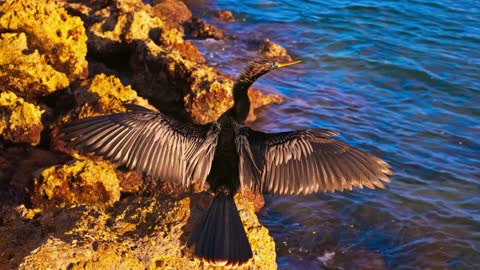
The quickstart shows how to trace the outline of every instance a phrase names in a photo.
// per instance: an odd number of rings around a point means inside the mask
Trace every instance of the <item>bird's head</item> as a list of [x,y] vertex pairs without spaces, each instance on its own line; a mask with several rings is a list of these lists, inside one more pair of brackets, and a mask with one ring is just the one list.
[[256,59],[256,60],[251,61],[245,70],[239,75],[238,81],[248,82],[252,83],[260,77],[269,72],[276,69],[296,64],[301,62],[301,60],[282,62],[273,61],[273,60]]

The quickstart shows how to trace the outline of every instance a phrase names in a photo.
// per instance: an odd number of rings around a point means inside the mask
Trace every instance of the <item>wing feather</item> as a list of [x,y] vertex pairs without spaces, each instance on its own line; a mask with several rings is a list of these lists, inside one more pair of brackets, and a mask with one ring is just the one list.
[[119,160],[120,156],[119,154],[125,141],[129,138],[128,136],[129,134],[127,129],[124,129],[123,131],[122,129],[118,135],[118,138],[113,142],[112,143],[111,151],[109,153],[106,157],[107,159],[111,159],[112,161],[116,162]]
[[248,187],[257,192],[279,194],[308,194],[319,191],[341,191],[345,189],[350,190],[354,187],[360,188],[367,187],[372,189],[377,188],[385,188],[383,182],[390,182],[388,175],[392,175],[388,164],[379,158],[331,138],[331,136],[339,135],[335,131],[320,129],[314,129],[277,133],[265,133],[253,130],[245,126],[239,126],[235,141],[240,159],[239,170],[242,188]]
[[158,113],[136,105],[129,105],[130,112],[105,115],[78,120],[68,124],[63,129],[63,138],[69,147],[75,147],[87,152],[91,152],[104,158],[144,173],[155,178],[172,181],[188,186],[194,181],[200,181],[203,185],[210,170],[219,132],[219,125],[214,122],[204,125],[183,124]]

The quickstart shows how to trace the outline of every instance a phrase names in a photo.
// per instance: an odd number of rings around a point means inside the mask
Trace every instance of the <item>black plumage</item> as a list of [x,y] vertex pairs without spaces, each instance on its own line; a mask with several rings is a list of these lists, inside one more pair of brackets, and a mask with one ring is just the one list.
[[211,123],[204,125],[185,124],[169,118],[160,113],[151,111],[138,105],[128,104],[127,108],[131,112],[106,115],[83,119],[70,123],[63,128],[64,138],[70,147],[75,147],[88,152],[92,152],[114,162],[125,165],[130,169],[135,169],[155,178],[172,181],[188,186],[195,180],[201,181],[203,185],[211,167],[214,152],[220,130],[217,123]]
[[101,156],[107,159],[156,178],[188,186],[194,182],[208,183],[212,191],[216,194],[204,218],[193,234],[188,244],[195,247],[194,255],[212,264],[233,266],[245,263],[252,257],[252,252],[233,198],[236,192],[245,188],[249,188],[256,192],[284,195],[291,194],[308,194],[320,191],[340,191],[354,187],[385,188],[382,182],[390,182],[388,175],[392,174],[387,163],[376,157],[332,138],[338,132],[321,129],[310,129],[276,133],[266,133],[250,129],[244,124],[250,108],[250,102],[247,92],[254,81],[271,70],[298,63],[299,61],[281,63],[263,60],[253,60],[237,79],[233,88],[234,105],[216,121],[203,125],[186,124],[173,120],[158,112],[154,112],[136,105],[127,105],[128,112],[106,115],[79,120],[64,126],[64,139],[70,145]]

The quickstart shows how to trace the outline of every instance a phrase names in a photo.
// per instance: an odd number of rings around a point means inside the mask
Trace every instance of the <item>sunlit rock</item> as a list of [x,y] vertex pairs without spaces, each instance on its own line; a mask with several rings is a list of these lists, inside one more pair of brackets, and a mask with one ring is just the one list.
[[17,143],[27,143],[32,145],[36,145],[40,142],[40,138],[43,127],[41,120],[42,115],[44,111],[40,109],[40,107],[26,101],[22,98],[17,96],[12,92],[7,91],[5,92],[0,92],[0,138]]
[[291,61],[292,59],[285,48],[271,41],[270,39],[266,38],[260,43],[259,50],[259,54],[266,58],[271,59],[277,59],[283,61]]
[[30,49],[27,41],[27,37],[25,33],[4,33],[0,35],[0,67],[0,84],[2,89],[13,91],[20,95],[30,97],[48,94],[57,90],[65,88],[70,84],[66,74],[56,70],[53,66],[49,64],[44,55],[40,54],[38,49]]
[[217,27],[211,24],[210,24],[199,18],[192,18],[191,20],[184,23],[185,33],[188,38],[197,39],[204,39],[211,38],[219,40],[224,39],[225,37],[222,31]]
[[[63,8],[53,1],[44,2],[32,0],[8,0],[3,2],[0,8],[0,32],[8,32],[25,33],[28,44],[28,51],[22,50],[27,56],[29,52],[40,55],[44,59],[39,61],[43,64],[47,64],[57,71],[65,74],[70,81],[77,79],[86,78],[88,71],[86,58],[87,48],[86,43],[87,37],[83,26],[83,22],[78,17],[70,16]],[[19,49],[23,49],[25,41],[21,40],[18,44],[21,45]]]
[[[36,269],[64,269],[91,268],[106,269],[213,269],[201,261],[193,258],[192,250],[186,247],[186,243],[193,229],[200,221],[212,196],[204,192],[190,196],[184,197],[129,197],[115,203],[114,207],[105,209],[99,206],[82,204],[61,208],[51,208],[40,211],[36,208],[17,213],[8,209],[11,214],[7,223],[0,227],[0,236],[5,240],[0,242],[1,257],[10,258],[4,261],[7,268]],[[254,254],[253,259],[241,269],[276,269],[274,240],[268,235],[268,230],[259,223],[254,211],[254,205],[243,196],[237,195],[235,199]]]
[[[233,81],[213,68],[203,64],[199,64],[185,59],[177,52],[168,51],[154,43],[152,40],[148,40],[144,42],[138,42],[136,52],[131,60],[132,66],[136,71],[133,78],[134,82],[141,91],[142,95],[147,97],[162,96],[161,102],[168,103],[183,101],[185,109],[196,122],[200,123],[204,123],[216,120],[220,115],[231,107],[233,103],[232,91]],[[254,119],[253,110],[264,105],[272,103],[278,103],[282,101],[281,97],[277,95],[266,95],[256,90],[251,90],[249,92],[252,102],[252,110],[248,120]]]
[[98,162],[86,160],[78,160],[67,164],[51,167],[42,171],[39,176],[34,179],[34,185],[31,197],[32,204],[36,207],[43,208],[55,206],[56,207],[64,207],[82,203],[87,203],[102,206],[110,206],[120,198],[120,184],[114,169],[107,163],[98,161]]

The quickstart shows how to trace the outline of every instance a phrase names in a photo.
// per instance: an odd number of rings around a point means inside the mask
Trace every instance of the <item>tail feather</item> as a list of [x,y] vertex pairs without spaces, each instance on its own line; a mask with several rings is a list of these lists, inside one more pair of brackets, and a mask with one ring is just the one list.
[[201,223],[194,232],[188,243],[189,246],[195,245],[194,253],[195,257],[199,258],[211,264],[221,266],[236,266],[241,265],[249,261],[253,255],[244,229],[234,201],[232,195],[223,192],[219,192],[210,205]]

